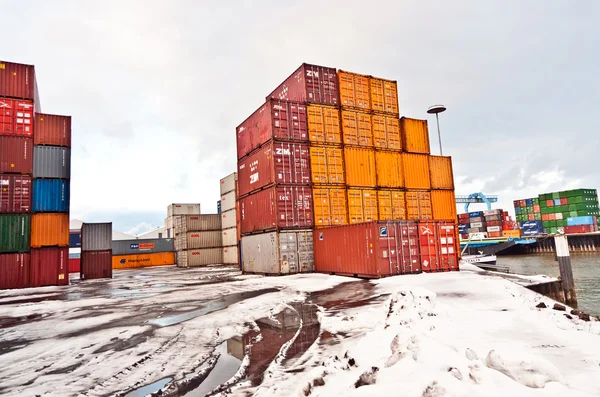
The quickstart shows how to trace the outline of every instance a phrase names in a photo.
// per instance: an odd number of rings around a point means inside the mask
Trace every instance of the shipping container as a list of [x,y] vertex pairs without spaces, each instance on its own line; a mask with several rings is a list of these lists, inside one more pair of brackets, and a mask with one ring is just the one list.
[[344,155],[346,179],[346,184],[355,187],[375,187],[377,182],[376,176],[375,157],[375,153],[374,149],[344,147]]
[[71,159],[71,152],[70,148],[51,146],[35,146],[33,150],[33,178],[48,178],[69,179],[70,177]]
[[175,252],[165,252],[145,253],[122,255],[115,255],[113,249],[112,264],[112,269],[121,269],[145,267],[160,266],[175,265]]
[[71,146],[71,116],[52,115],[48,114],[36,113],[35,115],[34,130],[35,128],[34,141],[34,145],[49,145],[69,147]]
[[343,225],[348,224],[347,201],[346,192],[346,188],[317,187],[316,185],[313,189],[313,203],[314,211],[315,227],[319,227],[339,225]]
[[433,219],[436,220],[443,220],[456,219],[457,216],[455,195],[453,190],[431,190],[431,200]]
[[30,263],[30,280],[29,278],[30,287],[37,287],[63,285],[69,285],[69,247],[54,248],[33,248],[30,253],[31,260]]
[[521,231],[519,230],[503,230],[502,235],[502,237],[509,238],[520,238],[521,236]]
[[177,262],[177,266],[185,268],[190,267],[195,267],[219,264],[222,264],[223,260],[223,255],[222,248],[210,248],[206,249],[196,249],[177,252],[176,258]]
[[445,272],[453,270],[458,270],[457,239],[458,238],[456,228],[454,221],[423,221],[419,223],[419,238],[421,261],[421,266],[424,272]]
[[195,232],[180,233],[175,238],[175,250],[179,251],[191,249],[210,248],[215,248],[222,247],[222,231],[193,231]]
[[378,220],[378,206],[377,191],[370,189],[361,189],[347,188],[347,195],[349,223],[352,224],[374,221]]
[[370,278],[378,278],[391,275],[421,273],[418,229],[417,224],[409,221],[377,221],[366,223],[314,230],[314,248],[315,272]]
[[[222,196],[230,192],[235,191],[236,191],[237,181],[237,172],[232,173],[220,180],[220,195]],[[199,206],[198,209],[198,214],[200,213],[199,210]]]
[[217,212],[219,213],[235,209],[236,201],[236,194],[235,190],[225,194],[221,196],[221,200],[219,201],[220,205],[220,211]]
[[81,227],[82,252],[89,251],[99,251],[112,250],[112,222],[106,223],[83,223]]
[[0,136],[0,172],[5,173],[12,173],[27,174],[31,175],[33,171],[33,138]]
[[[219,214],[186,215],[174,217],[174,230],[176,235],[193,231],[220,231],[222,228],[222,224],[221,219],[225,213]],[[231,211],[227,211],[228,214]]]
[[34,105],[32,101],[26,100],[3,98],[0,97],[0,135],[30,137],[32,137],[34,128]]
[[32,179],[30,176],[14,174],[0,174],[0,213],[29,213],[31,209],[31,189]]
[[274,99],[270,99],[237,127],[237,149],[238,159],[241,159],[262,145],[271,140],[308,142],[307,114],[307,109],[305,104],[297,102],[285,101]]
[[487,229],[488,235],[491,232],[501,232],[502,230],[503,229],[499,226],[488,226]]
[[470,225],[471,225],[472,228],[484,228],[486,227],[485,222],[476,222],[472,221]]
[[392,116],[392,115],[376,113],[372,115],[372,122],[373,140],[375,148],[382,149],[396,150],[398,151],[402,149],[400,129],[400,122],[397,116]]
[[57,179],[37,179],[33,181],[33,198],[31,211],[35,213],[46,212],[69,212],[70,202],[70,185],[69,181]]
[[252,192],[274,184],[310,184],[311,180],[309,153],[309,145],[300,143],[276,142],[271,142],[238,162],[238,178],[239,196],[242,197]]
[[431,193],[428,191],[408,191],[405,193],[406,201],[407,219],[412,220],[429,220],[433,219],[432,205],[431,200]]
[[[25,99],[28,99],[39,103],[39,100],[34,67],[35,66],[8,62],[0,60],[0,96]],[[39,111],[36,104],[36,111]]]
[[81,248],[81,232],[79,231],[70,231],[69,234],[69,247],[72,248]]
[[401,139],[404,152],[414,153],[430,154],[430,146],[428,128],[426,120],[422,120],[403,117],[400,120]]
[[31,216],[31,248],[54,247],[69,247],[69,215],[61,213],[39,213]]
[[145,239],[141,240],[137,239],[125,240],[116,240],[112,241],[112,254],[116,255],[147,254],[169,252],[175,251],[174,239],[170,238],[158,238],[156,239]]
[[398,82],[379,78],[371,77],[369,80],[369,85],[371,104],[371,108],[375,111],[389,113],[397,115],[399,113],[397,83]]
[[89,279],[112,278],[112,253],[111,248],[107,250],[93,251],[82,251],[80,265],[80,279],[83,280]]
[[309,105],[307,108],[308,127],[309,141],[318,144],[341,145],[342,141],[340,110],[336,107],[320,105]]
[[343,157],[343,148],[327,146],[314,146],[310,148],[310,159],[311,179],[314,184],[345,184],[345,177]]
[[500,231],[488,231],[488,238],[498,238],[502,237],[502,232]]
[[376,176],[376,183],[378,187],[403,188],[405,184],[404,179],[404,174],[401,153],[397,152],[383,151],[376,151],[375,154]]
[[356,108],[366,110],[371,110],[369,83],[369,76],[338,70],[337,74],[338,78],[340,101],[340,105],[343,107]]
[[218,200],[217,203],[217,214],[221,214],[222,210],[221,212],[221,200]]
[[197,215],[201,214],[201,204],[179,204],[173,203],[168,206],[168,217],[183,215]]
[[484,216],[484,213],[481,211],[476,211],[472,212],[469,212],[468,214],[470,218],[479,218]]
[[304,63],[278,87],[271,93],[267,97],[267,99],[272,98],[283,100],[288,100],[321,104],[338,105],[339,94],[337,74],[336,69]]
[[429,156],[421,154],[405,153],[401,153],[405,185],[407,189],[431,189],[430,171],[428,158]]
[[309,228],[313,226],[312,196],[311,188],[307,186],[278,186],[263,190],[240,199],[240,225],[242,234],[278,229],[294,229]]
[[406,211],[405,194],[403,191],[391,190],[377,190],[378,210],[378,220],[382,221],[387,220],[406,220]]
[[592,225],[597,223],[595,217],[591,216],[581,216],[579,217],[569,217],[565,220],[567,220],[567,226],[577,226],[588,225]]
[[370,114],[362,111],[350,109],[341,109],[341,118],[343,142],[346,145],[372,147],[373,145],[372,119]]
[[265,233],[242,237],[241,248],[242,246],[242,270],[246,273],[273,274],[288,274],[312,272],[314,268],[313,243],[313,236],[311,230],[300,230],[298,231],[276,232]]
[[[483,216],[487,217],[490,216],[502,216],[503,214],[503,210],[501,209],[496,209],[492,210],[489,210],[483,211]],[[496,220],[496,218],[493,219]]]
[[236,246],[230,246],[228,247],[224,247],[222,248],[223,252],[223,264],[235,265],[239,265],[238,247]]
[[81,270],[80,264],[81,258],[79,257],[75,258],[69,257],[69,261],[68,266],[69,273],[80,273],[80,268]]
[[579,225],[575,226],[568,226],[564,227],[564,232],[567,234],[575,234],[588,233],[597,232],[598,227],[594,225]]
[[445,189],[454,190],[454,182],[452,162],[451,157],[439,156],[433,156],[429,156],[429,165],[431,184],[431,189]]
[[221,215],[221,221],[222,229],[227,229],[237,227],[237,211],[235,210],[228,210],[230,211],[223,212]]
[[222,243],[224,247],[237,246],[238,241],[237,236],[237,231],[235,227],[233,228],[223,229],[222,232]]
[[20,252],[21,253],[30,251],[30,215],[10,214],[12,215],[0,215],[0,253]]
[[3,277],[0,277],[0,290],[5,289],[17,289],[29,287],[30,261],[30,253],[5,253],[0,255],[0,273]]

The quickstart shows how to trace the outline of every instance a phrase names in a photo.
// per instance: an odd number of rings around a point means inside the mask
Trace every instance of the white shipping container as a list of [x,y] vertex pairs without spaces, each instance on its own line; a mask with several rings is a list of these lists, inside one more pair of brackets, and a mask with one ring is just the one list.
[[201,215],[187,215],[174,218],[174,232],[176,237],[179,234],[194,231],[205,231],[216,230],[220,231],[222,229],[221,224],[221,215],[217,214],[205,214]]
[[209,248],[207,249],[196,249],[181,251],[177,252],[177,267],[195,267],[222,264],[223,259],[222,254],[222,248]]
[[563,213],[556,213],[555,215],[555,219],[557,220],[561,220],[565,219],[563,217]]
[[487,227],[487,232],[501,232],[502,230],[500,226],[491,226]]
[[222,212],[221,216],[221,220],[222,228],[224,229],[235,228],[236,226],[236,211],[235,209],[224,212]]
[[83,223],[81,227],[81,251],[97,251],[112,250],[112,223],[108,223]]
[[221,196],[221,212],[224,212],[230,210],[235,209],[236,205],[236,192],[232,191]]
[[236,190],[237,175],[237,171],[220,180],[220,193],[222,197],[225,194]]
[[201,214],[200,204],[190,204],[182,203],[178,204],[174,203],[168,206],[168,218],[177,215],[197,215]]
[[222,239],[223,247],[233,246],[237,246],[237,230],[234,226],[234,228],[223,229],[222,232]]
[[498,209],[494,209],[496,210],[489,210],[483,211],[483,215],[485,216],[498,215],[502,215],[502,210]]
[[195,231],[191,232],[178,234],[175,238],[175,250],[179,251],[191,249],[210,248],[218,248],[222,247],[222,231]]
[[237,246],[232,246],[234,247],[223,247],[223,263],[226,264],[234,264],[239,265],[238,248]]
[[480,240],[488,238],[488,234],[486,233],[469,233],[469,239],[472,240]]
[[479,228],[483,227],[483,222],[471,222],[471,225],[470,223],[471,228]]
[[302,272],[312,272],[314,268],[314,263],[312,237],[312,231],[308,230],[300,231],[273,232],[242,237],[242,270],[245,272],[265,274],[290,274]]

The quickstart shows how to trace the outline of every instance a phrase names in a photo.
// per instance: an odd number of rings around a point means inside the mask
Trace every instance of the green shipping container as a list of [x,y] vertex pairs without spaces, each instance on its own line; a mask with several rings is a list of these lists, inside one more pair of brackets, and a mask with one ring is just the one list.
[[563,219],[565,219],[565,220],[570,217],[570,212],[563,212]]
[[540,203],[540,202],[539,198],[533,198],[532,200],[534,205],[539,205]]
[[550,208],[541,208],[541,213],[544,214],[548,214],[552,213]]
[[30,251],[30,215],[0,215],[0,253],[18,252],[21,253]]
[[543,221],[542,224],[544,228],[549,228],[550,226],[550,221]]
[[515,213],[516,215],[520,215],[521,213],[521,208],[519,207],[515,207]]
[[596,196],[597,198],[597,190],[595,189],[575,189],[577,190],[572,190],[568,192],[567,193],[569,197],[591,197]]
[[561,192],[559,192],[559,197],[562,198],[568,198],[568,193],[565,191]]
[[541,213],[535,213],[534,216],[535,218],[533,219],[537,220],[541,220]]
[[547,204],[546,201],[542,200],[541,199],[539,206],[540,204],[540,208],[547,208]]
[[570,204],[576,204],[583,203],[583,197],[581,196],[577,196],[575,197],[571,197],[569,201]]
[[576,211],[571,211],[567,214],[569,214],[569,217],[576,217],[577,215],[577,211],[575,210]]
[[552,199],[560,199],[560,194],[559,192],[556,192],[552,193]]
[[557,227],[563,227],[567,226],[567,221],[565,220],[557,220],[556,223],[557,223]]

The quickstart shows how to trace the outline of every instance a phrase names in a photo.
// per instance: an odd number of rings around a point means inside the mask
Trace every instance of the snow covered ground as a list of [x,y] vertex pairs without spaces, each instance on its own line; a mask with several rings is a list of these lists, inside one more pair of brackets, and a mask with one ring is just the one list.
[[[115,279],[78,282],[71,286],[0,292],[0,395],[18,396],[27,395],[69,396],[142,395],[162,389],[168,395],[204,395],[207,390],[218,389],[210,395],[305,396],[366,396],[395,395],[424,397],[447,396],[600,396],[600,322],[587,322],[552,308],[554,302],[499,276],[486,274],[467,264],[460,273],[427,274],[389,278],[370,282],[316,274],[266,278],[241,275],[232,268],[185,269],[167,268],[115,272]],[[542,301],[550,308],[535,308]]]

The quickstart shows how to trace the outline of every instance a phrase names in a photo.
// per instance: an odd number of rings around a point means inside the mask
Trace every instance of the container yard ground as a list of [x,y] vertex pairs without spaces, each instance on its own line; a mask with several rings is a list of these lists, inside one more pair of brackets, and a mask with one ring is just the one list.
[[[313,274],[268,278],[241,274],[233,267],[181,269],[170,267],[115,271],[113,280],[72,281],[72,286],[0,291],[0,394],[10,396],[34,395],[63,396],[145,395],[163,389],[163,395],[204,395],[214,389],[231,391],[233,395],[284,396],[380,395],[427,396],[600,396],[600,321],[587,322],[552,308],[554,302],[507,280],[467,265],[459,272],[392,277],[373,281]],[[535,308],[542,301],[550,308]],[[248,346],[250,356],[242,354]]]

